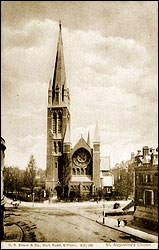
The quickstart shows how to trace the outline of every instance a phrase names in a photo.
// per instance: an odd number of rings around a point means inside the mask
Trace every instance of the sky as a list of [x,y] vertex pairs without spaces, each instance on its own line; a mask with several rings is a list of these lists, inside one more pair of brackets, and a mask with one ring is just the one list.
[[129,160],[132,152],[136,152],[144,146],[157,147],[158,143],[158,62],[158,23],[157,17],[158,11],[157,1],[16,1],[1,1],[1,135],[5,140],[6,145],[5,164],[11,166],[19,166],[22,170],[27,166],[31,154],[34,155],[36,163],[39,168],[46,169],[46,158],[47,106],[49,81],[53,74],[57,45],[59,27],[58,23],[61,19],[67,86],[70,90],[71,104],[71,137],[72,147],[77,143],[81,136],[87,141],[87,135],[90,130],[90,140],[92,145],[96,121],[98,122],[101,144],[101,156],[110,156],[111,169],[119,162]]

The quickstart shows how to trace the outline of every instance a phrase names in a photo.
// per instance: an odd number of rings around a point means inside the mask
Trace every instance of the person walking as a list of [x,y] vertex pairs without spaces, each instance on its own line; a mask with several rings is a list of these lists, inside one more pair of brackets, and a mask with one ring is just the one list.
[[123,219],[124,225],[125,226],[127,226],[127,219],[125,218]]
[[118,225],[119,228],[120,226],[120,219],[117,219]]

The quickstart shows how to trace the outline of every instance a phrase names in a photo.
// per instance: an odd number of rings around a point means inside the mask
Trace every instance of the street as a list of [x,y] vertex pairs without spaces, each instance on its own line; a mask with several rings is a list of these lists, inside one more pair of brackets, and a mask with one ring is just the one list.
[[84,204],[80,205],[70,204],[64,204],[56,203],[46,207],[25,207],[21,206],[17,209],[10,208],[6,213],[6,220],[14,222],[18,221],[24,232],[24,237],[23,241],[46,242],[94,242],[98,243],[109,242],[140,242],[132,236],[130,236],[118,231],[104,226],[97,223],[96,221],[100,214],[102,216],[102,209],[101,205],[93,206],[88,205]]

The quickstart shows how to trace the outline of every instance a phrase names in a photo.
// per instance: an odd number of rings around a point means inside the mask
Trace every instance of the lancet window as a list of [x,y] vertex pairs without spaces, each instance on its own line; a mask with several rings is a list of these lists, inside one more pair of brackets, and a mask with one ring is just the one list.
[[56,101],[57,102],[59,102],[59,88],[57,84],[56,89],[55,95]]
[[62,116],[61,112],[59,112],[58,117],[58,133],[61,133],[62,127]]
[[57,121],[57,116],[55,112],[53,114],[53,133],[56,133]]
[[62,87],[62,101],[64,101],[64,84]]
[[58,145],[58,152],[61,152],[61,142],[59,140]]

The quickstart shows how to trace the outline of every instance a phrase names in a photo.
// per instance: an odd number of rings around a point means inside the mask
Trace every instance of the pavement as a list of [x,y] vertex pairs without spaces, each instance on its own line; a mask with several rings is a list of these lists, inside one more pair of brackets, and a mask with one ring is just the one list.
[[[158,237],[154,235],[144,232],[140,230],[138,230],[128,226],[125,226],[121,223],[120,227],[118,227],[118,224],[116,219],[113,219],[109,217],[105,217],[101,216],[97,219],[97,223],[102,224],[104,226],[106,226],[122,232],[129,234],[134,236],[145,240],[146,241],[153,243],[158,243]],[[104,222],[103,224],[103,220],[104,218]]]
[[[89,206],[96,207],[102,207],[100,206],[107,207],[109,209],[111,209],[113,206],[115,202],[120,203],[120,208],[114,210],[117,211],[122,211],[122,208],[128,204],[132,200],[120,201],[106,201],[106,205],[102,200],[98,202],[85,201],[83,202],[54,202],[56,201],[49,203],[49,201],[47,200],[42,203],[36,202],[29,202],[21,201],[19,206],[32,207],[49,207],[53,206],[54,207],[58,206],[62,207],[65,206],[69,206],[71,207],[76,206],[81,207],[91,205]],[[5,207],[13,207],[12,202],[14,201],[10,199],[6,197],[5,197]]]
[[[103,221],[103,216],[101,216],[95,221],[98,223],[104,226],[109,227],[127,234],[132,235],[138,238],[140,238],[148,242],[154,243],[158,243],[158,237],[149,233],[144,232],[140,230],[127,226],[123,226],[121,222],[121,224],[119,228],[117,224],[117,219],[110,218],[109,216],[105,217],[104,218],[104,224]],[[80,202],[82,203],[76,202],[66,203],[60,202],[50,203],[46,201],[43,203],[21,202],[19,206],[26,207],[44,207],[66,207],[68,206],[73,208],[74,207],[79,207],[91,205],[89,206],[94,207],[100,207],[102,206],[107,214],[109,210],[110,211],[113,211],[112,206],[113,208],[114,201],[111,201],[106,204],[107,205],[107,209],[104,208],[106,207],[103,207],[103,201],[97,202],[99,203],[93,202]],[[9,233],[13,230],[10,230],[10,227],[6,225],[4,227],[5,237],[5,241],[10,241],[10,238],[14,238],[14,241],[22,241],[22,231],[17,227],[19,226],[14,224],[14,235],[9,235]],[[122,207],[123,207],[129,203],[131,201],[127,200],[129,201],[119,201],[120,205],[120,209],[115,209],[116,214],[118,212],[122,212]],[[13,201],[5,197],[6,207],[12,207],[14,206],[10,203]]]
[[14,224],[10,224],[10,225],[6,223],[5,225],[4,223],[4,237],[2,241],[3,243],[3,241],[8,242],[19,242],[23,241],[23,232],[21,228],[17,225],[13,223]]

